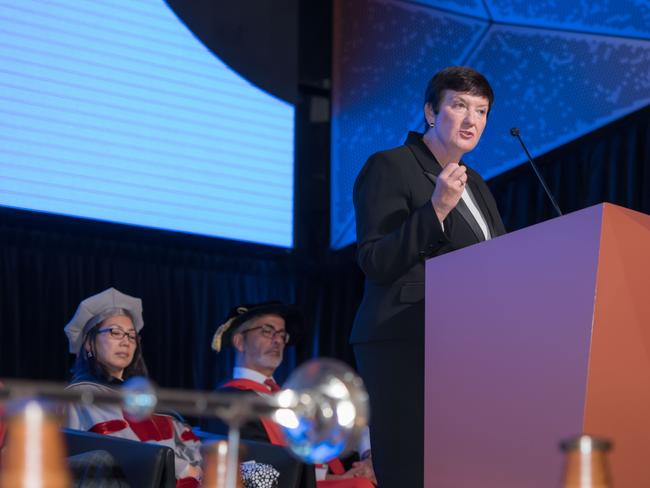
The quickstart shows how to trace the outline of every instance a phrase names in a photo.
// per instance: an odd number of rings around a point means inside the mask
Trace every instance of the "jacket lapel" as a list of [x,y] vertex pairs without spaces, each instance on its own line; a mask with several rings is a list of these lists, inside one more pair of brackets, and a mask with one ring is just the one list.
[[[479,242],[486,240],[485,234],[484,234],[470,210],[467,206],[464,200],[461,198],[457,204],[455,208],[460,214],[467,223],[475,235]],[[471,190],[468,187],[468,192]],[[468,185],[469,187],[469,178],[468,180]],[[480,211],[480,205],[479,208]]]
[[479,185],[473,184],[471,186],[473,200],[481,212],[487,224],[491,237],[493,238],[498,236],[498,232],[494,224],[493,214],[490,212],[490,207],[488,206],[486,198],[482,189]]
[[[414,132],[410,132],[404,144],[409,148],[423,170],[424,175],[435,185],[439,174],[442,170],[441,166],[427,147],[422,140],[422,135]],[[452,212],[457,211],[466,222],[476,237],[478,241],[485,241],[485,236],[464,201],[461,198]],[[468,174],[468,184],[472,185],[472,190],[476,187]],[[482,213],[485,213],[485,206],[479,206]]]
[[[429,173],[430,174],[437,178],[437,177],[442,170],[441,166],[424,143],[422,139],[422,134],[414,132],[409,132],[405,144],[412,153],[413,155],[425,174]],[[435,183],[435,180],[431,180]]]

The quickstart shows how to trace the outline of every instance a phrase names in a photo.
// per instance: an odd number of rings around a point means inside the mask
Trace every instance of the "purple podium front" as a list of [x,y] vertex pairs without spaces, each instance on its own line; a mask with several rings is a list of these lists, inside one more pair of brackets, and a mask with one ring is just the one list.
[[601,204],[427,261],[426,274],[425,413],[425,487],[546,488],[560,485],[563,458],[558,446],[561,440],[584,432],[609,438],[615,443],[610,462],[615,486],[650,486],[650,252],[650,217],[609,204]]

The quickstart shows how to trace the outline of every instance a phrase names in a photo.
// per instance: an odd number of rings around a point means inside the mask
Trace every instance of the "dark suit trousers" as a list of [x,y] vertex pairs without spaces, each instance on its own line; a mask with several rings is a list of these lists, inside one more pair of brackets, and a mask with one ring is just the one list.
[[369,392],[371,409],[370,416],[370,432],[373,463],[380,488],[423,488],[424,367],[424,338],[407,337],[399,340],[358,343],[353,345],[357,366]]

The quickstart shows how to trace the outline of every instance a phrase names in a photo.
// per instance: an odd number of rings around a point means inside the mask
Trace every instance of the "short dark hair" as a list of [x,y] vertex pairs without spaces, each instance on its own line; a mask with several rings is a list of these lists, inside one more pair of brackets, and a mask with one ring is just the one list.
[[[108,371],[101,363],[97,361],[97,355],[95,343],[98,331],[103,323],[108,319],[118,315],[125,315],[132,319],[131,315],[128,311],[120,309],[120,312],[114,313],[108,316],[104,315],[102,319],[87,332],[73,367],[71,371],[72,375],[72,383],[93,378],[106,382],[110,381],[111,377]],[[136,347],[132,361],[124,370],[122,379],[125,381],[134,376],[141,376],[148,377],[148,370],[143,357],[141,343],[139,334],[136,334]],[[89,344],[92,355],[88,355],[84,348],[85,344]]]
[[494,100],[494,93],[488,81],[482,74],[470,67],[458,66],[452,66],[443,69],[434,75],[428,83],[425,93],[425,104],[430,104],[434,113],[438,113],[444,90],[453,90],[459,92],[466,92],[476,96],[482,96],[488,99],[488,114]]

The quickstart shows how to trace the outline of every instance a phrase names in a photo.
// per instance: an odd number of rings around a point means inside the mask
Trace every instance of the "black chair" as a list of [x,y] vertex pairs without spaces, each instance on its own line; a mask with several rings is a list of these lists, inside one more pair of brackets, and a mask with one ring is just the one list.
[[99,450],[106,451],[111,454],[125,473],[128,483],[134,488],[174,488],[176,484],[175,473],[175,462],[173,450],[168,447],[123,439],[111,436],[70,429],[63,429],[68,454],[72,456],[90,451]]
[[[315,488],[316,484],[315,478],[315,474],[313,466],[305,464],[294,457],[286,448],[268,443],[241,439],[242,452],[242,462],[252,460],[261,463],[272,465],[280,474],[278,488]],[[194,429],[194,433],[198,436],[205,445],[218,440],[227,440],[226,436],[205,432],[198,429]]]

